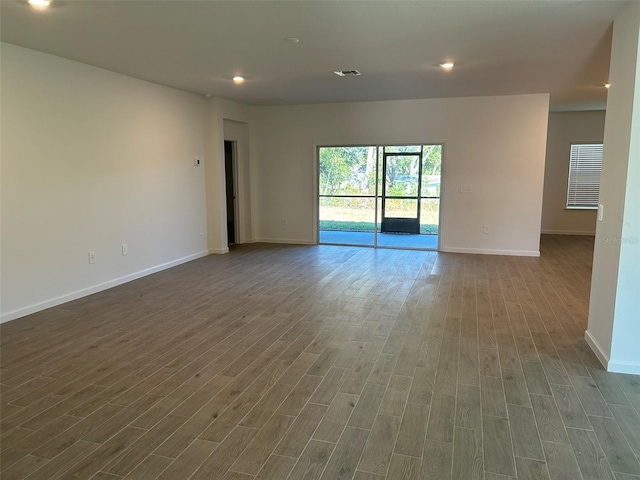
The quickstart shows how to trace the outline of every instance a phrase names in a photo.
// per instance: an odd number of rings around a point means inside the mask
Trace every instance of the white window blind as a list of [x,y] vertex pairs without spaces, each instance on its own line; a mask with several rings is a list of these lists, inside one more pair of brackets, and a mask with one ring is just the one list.
[[602,163],[603,144],[572,144],[571,148],[567,200],[567,208],[586,209],[597,208],[598,204]]

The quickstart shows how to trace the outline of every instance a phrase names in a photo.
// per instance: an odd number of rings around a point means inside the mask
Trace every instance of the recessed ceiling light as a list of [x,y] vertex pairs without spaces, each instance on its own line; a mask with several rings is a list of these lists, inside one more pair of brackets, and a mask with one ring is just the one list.
[[441,63],[440,66],[441,67],[444,69],[451,69],[456,65],[452,62],[443,62],[445,63]]
[[245,81],[244,77],[240,76],[234,76],[233,78],[233,82],[237,84],[243,83]]
[[604,86],[606,89],[609,89],[611,85],[610,83],[605,83]]
[[298,43],[301,41],[298,38],[294,37],[288,37],[283,40],[287,43]]
[[28,3],[33,6],[36,7],[48,7],[50,4],[50,0],[28,0]]
[[341,77],[350,76],[359,76],[362,74],[357,70],[343,70],[339,71],[334,71],[335,74]]

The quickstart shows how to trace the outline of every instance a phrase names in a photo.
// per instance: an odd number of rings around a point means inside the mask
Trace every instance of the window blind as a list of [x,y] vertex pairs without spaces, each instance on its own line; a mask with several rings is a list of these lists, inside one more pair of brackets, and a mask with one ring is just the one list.
[[600,185],[600,179],[602,166],[603,144],[572,144],[571,148],[567,200],[567,208],[586,209],[597,208],[598,204]]

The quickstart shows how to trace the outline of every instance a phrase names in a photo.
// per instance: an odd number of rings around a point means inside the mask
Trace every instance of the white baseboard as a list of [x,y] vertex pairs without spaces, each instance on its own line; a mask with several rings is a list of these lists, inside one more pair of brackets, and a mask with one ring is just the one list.
[[5,313],[0,316],[0,323],[11,321],[25,316],[34,313],[80,298],[123,284],[143,277],[208,255],[208,251],[204,251],[189,255],[178,259],[145,269],[105,282],[75,291],[50,299]]
[[507,250],[487,249],[468,248],[448,247],[441,247],[439,251],[443,252],[454,253],[480,254],[487,255],[494,255],[517,256],[540,257],[540,251]]
[[586,342],[594,353],[602,365],[608,370],[609,360],[608,356],[599,344],[593,335],[587,330],[584,337]]
[[585,340],[592,350],[598,359],[608,372],[625,374],[640,375],[640,362],[635,362],[619,361],[611,360],[601,347],[593,335],[587,330],[585,333]]
[[293,239],[261,238],[256,239],[256,243],[271,243],[284,244],[307,245],[316,245],[316,243],[312,241],[308,240]]
[[562,235],[566,235],[587,236],[595,236],[595,231],[579,231],[557,230],[543,230],[542,229],[541,234]]
[[210,249],[208,250],[208,254],[225,254],[229,252],[229,248],[227,247],[222,247],[224,248],[214,249]]

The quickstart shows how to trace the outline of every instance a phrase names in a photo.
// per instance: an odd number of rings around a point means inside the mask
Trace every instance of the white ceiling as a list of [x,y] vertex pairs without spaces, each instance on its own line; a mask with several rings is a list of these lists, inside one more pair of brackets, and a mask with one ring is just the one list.
[[[288,104],[514,94],[550,92],[553,110],[604,109],[607,91],[601,85],[607,81],[612,20],[625,2],[540,0],[534,1],[288,1],[84,1],[54,0],[51,8],[36,11],[23,0],[0,1],[2,41],[68,58],[124,74],[200,94],[207,93],[250,104]],[[359,69],[363,76],[339,78],[331,72],[341,69]],[[451,72],[445,72],[437,65],[447,58],[458,64]],[[247,78],[243,85],[234,85],[230,79],[237,73]],[[301,39],[297,45],[283,41],[288,36]]]

